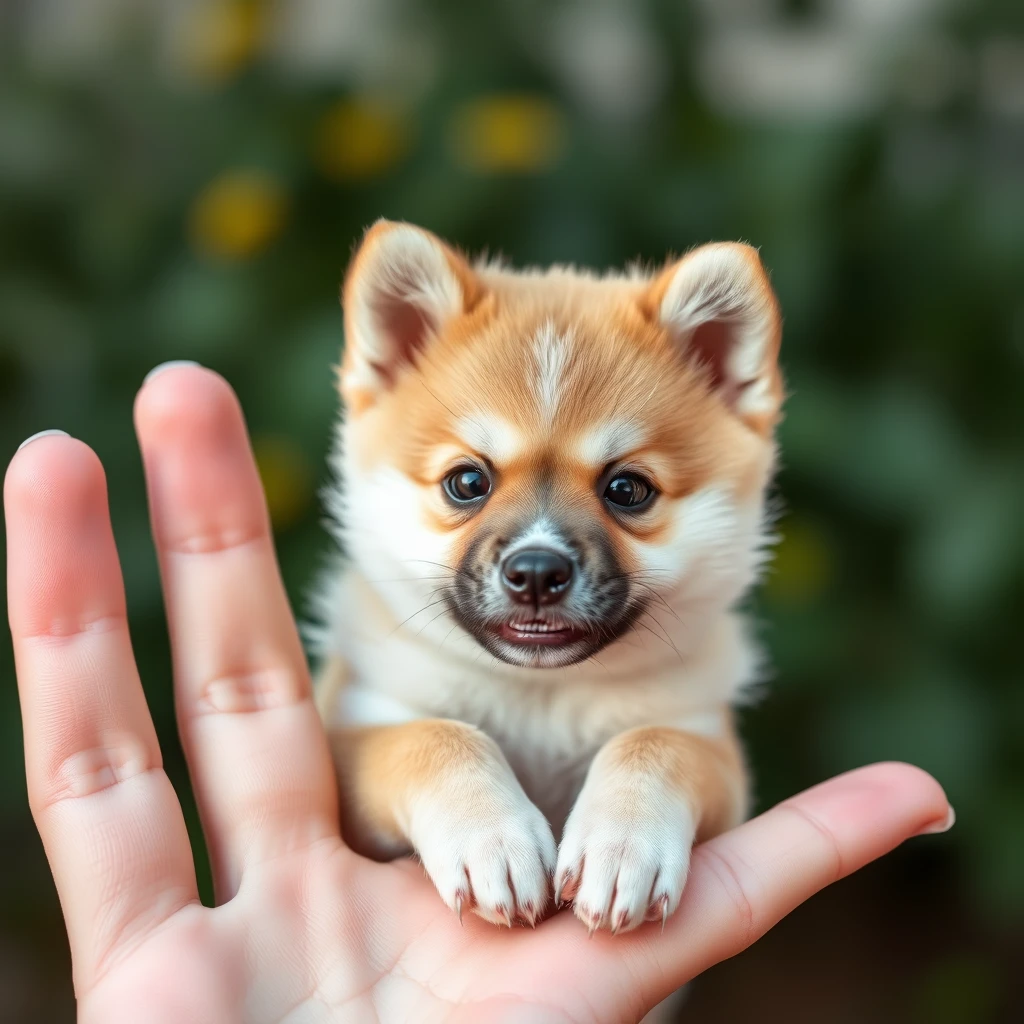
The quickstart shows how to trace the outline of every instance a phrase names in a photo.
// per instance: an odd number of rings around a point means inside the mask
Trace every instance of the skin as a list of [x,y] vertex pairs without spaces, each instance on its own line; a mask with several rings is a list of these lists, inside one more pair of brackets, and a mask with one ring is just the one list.
[[124,595],[100,462],[84,443],[64,436],[40,438],[14,456],[5,482],[9,603],[23,713],[29,798],[65,912],[81,1023],[386,1021],[615,1022],[632,1019],[712,964],[739,952],[810,895],[921,832],[940,830],[949,819],[947,800],[935,780],[908,765],[877,765],[834,779],[697,848],[681,908],[663,931],[651,924],[626,936],[588,935],[567,912],[556,915],[533,930],[499,928],[468,916],[461,927],[414,863],[375,864],[346,849],[339,838],[336,791],[327,743],[312,701],[308,673],[277,568],[267,518],[238,403],[223,379],[202,369],[177,366],[144,385],[136,409],[173,648],[178,721],[214,862],[218,906],[200,906],[189,843],[177,798],[166,776],[131,652]]

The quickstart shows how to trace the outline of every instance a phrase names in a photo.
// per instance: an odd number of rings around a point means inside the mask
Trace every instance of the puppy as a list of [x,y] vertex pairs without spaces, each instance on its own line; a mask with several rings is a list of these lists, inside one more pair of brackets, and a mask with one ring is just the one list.
[[347,560],[329,573],[319,597],[324,663],[316,691],[339,773],[344,834],[353,848],[380,859],[415,851],[447,906],[501,924],[536,923],[554,899],[569,902],[586,927],[621,932],[670,915],[680,903],[693,845],[743,820],[748,784],[730,709],[758,675],[758,655],[735,608],[757,577],[766,546],[765,494],[775,463],[774,431],[782,401],[779,308],[756,250],[741,244],[707,244],[655,273],[592,274],[565,267],[517,272],[498,264],[473,265],[435,236],[409,224],[380,221],[367,232],[343,285],[346,346],[339,382],[346,412],[333,461],[338,480],[327,503]]

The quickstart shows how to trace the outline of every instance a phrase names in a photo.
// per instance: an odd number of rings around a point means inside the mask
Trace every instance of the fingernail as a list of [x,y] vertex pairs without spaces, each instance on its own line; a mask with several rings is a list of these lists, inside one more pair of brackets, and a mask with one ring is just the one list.
[[956,817],[953,807],[949,806],[947,813],[944,819],[934,822],[920,830],[916,835],[940,834],[948,831],[955,825]]
[[197,367],[201,365],[193,360],[172,360],[159,364],[148,372],[144,379],[143,384],[147,383],[167,369],[178,367]]
[[59,429],[48,429],[36,433],[24,440],[18,447],[19,451],[38,439],[49,436],[70,436],[67,432]]

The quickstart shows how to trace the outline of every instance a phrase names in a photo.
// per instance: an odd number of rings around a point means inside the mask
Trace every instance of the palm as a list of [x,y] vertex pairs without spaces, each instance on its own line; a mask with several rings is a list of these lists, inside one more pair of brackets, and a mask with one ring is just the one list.
[[514,1019],[578,1021],[581,1004],[595,1010],[594,1020],[621,1021],[640,1009],[640,994],[630,988],[615,941],[597,937],[592,943],[569,915],[534,932],[500,929],[468,916],[462,928],[415,865],[374,865],[350,854],[335,842],[268,866],[228,907],[211,910],[191,905],[109,971],[83,1003],[83,1018],[113,1023],[137,1020],[135,1006],[153,1002],[158,991],[172,1020],[225,1021],[237,1018],[239,991],[260,992],[245,1020],[323,1022],[358,1020],[457,1020],[460,1006],[466,1021]]
[[682,905],[663,934],[650,925],[626,936],[588,935],[570,914],[557,914],[533,930],[495,928],[470,915],[461,927],[414,863],[374,864],[346,850],[338,834],[337,796],[326,741],[312,702],[306,665],[278,575],[259,486],[236,401],[222,380],[204,370],[180,367],[153,380],[140,392],[137,414],[174,654],[177,715],[211,854],[219,906],[200,906],[191,851],[177,799],[167,779],[131,653],[121,582],[99,462],[84,445],[63,437],[36,442],[13,460],[6,482],[10,612],[23,708],[30,801],[57,884],[69,932],[82,1022],[222,1022],[421,1021],[620,1021],[634,1018],[704,968],[742,949],[807,896],[914,834],[946,822],[946,799],[932,779],[903,765],[875,766],[820,786],[696,850]]

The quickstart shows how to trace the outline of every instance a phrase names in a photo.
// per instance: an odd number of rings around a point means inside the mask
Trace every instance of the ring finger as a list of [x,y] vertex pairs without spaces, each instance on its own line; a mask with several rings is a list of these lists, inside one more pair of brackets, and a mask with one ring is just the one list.
[[136,402],[136,424],[145,466],[153,530],[160,562],[174,662],[177,714],[210,850],[219,898],[231,897],[247,864],[338,833],[334,783],[326,741],[313,703],[306,664],[276,562],[264,499],[237,399],[222,378],[197,366],[175,366],[149,378]]

